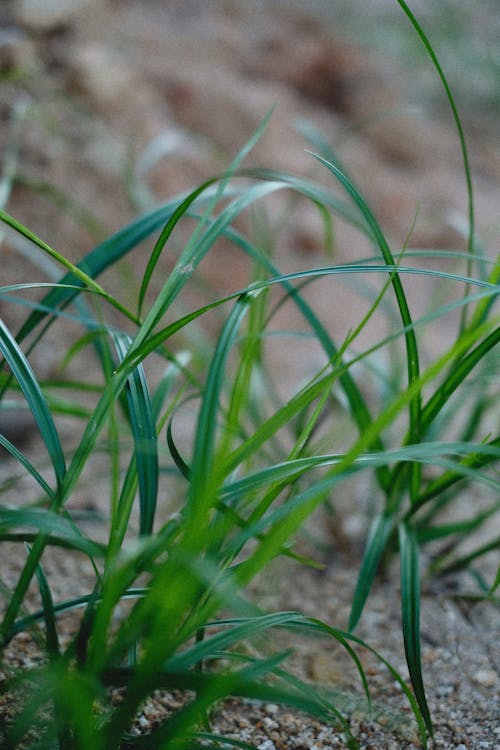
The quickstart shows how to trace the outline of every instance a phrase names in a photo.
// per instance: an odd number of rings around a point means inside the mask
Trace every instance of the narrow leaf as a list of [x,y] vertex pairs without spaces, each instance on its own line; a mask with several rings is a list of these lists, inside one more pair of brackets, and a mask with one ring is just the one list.
[[407,524],[399,524],[399,539],[401,566],[401,596],[403,635],[406,658],[412,684],[428,732],[431,737],[433,733],[432,722],[426,698],[422,674],[420,646],[420,588],[418,558],[418,546],[415,531]]

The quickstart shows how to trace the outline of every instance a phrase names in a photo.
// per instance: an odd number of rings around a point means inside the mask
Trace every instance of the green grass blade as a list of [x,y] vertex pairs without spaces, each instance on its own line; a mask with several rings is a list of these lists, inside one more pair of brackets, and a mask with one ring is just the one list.
[[164,247],[171,235],[180,219],[184,216],[192,204],[196,201],[199,196],[215,183],[217,182],[219,178],[214,178],[205,182],[200,186],[189,194],[174,210],[163,228],[156,242],[151,255],[148,261],[139,293],[138,302],[138,316],[141,317],[144,302],[148,287],[159,259]]
[[469,220],[468,235],[468,249],[471,254],[474,250],[475,234],[474,198],[471,173],[467,145],[461,121],[455,101],[446,77],[432,46],[427,36],[411,10],[408,6],[405,0],[396,0],[410,21],[422,43],[436,70],[443,86],[450,106],[459,138],[465,175],[468,200],[468,216]]
[[488,553],[493,551],[500,550],[500,536],[497,536],[486,543],[483,544],[469,553],[461,557],[454,560],[450,563],[445,565],[440,564],[435,566],[435,570],[443,574],[447,574],[467,568],[471,562]]
[[48,582],[41,564],[39,564],[36,571],[36,575],[41,598],[44,616],[46,635],[46,642],[47,652],[50,658],[54,659],[58,657],[60,653],[59,640],[57,632],[53,600]]
[[[166,222],[182,199],[179,198],[138,219],[120,230],[100,244],[75,266],[85,273],[87,277],[95,278],[122,258],[142,241],[149,236]],[[41,309],[34,311],[27,319],[18,333],[18,340],[22,341],[47,315],[47,310],[54,310],[62,308],[68,305],[84,287],[83,282],[77,282],[74,274],[70,272],[60,280],[62,287],[54,289],[46,295],[40,303]]]
[[[33,528],[35,533],[44,535],[47,542],[66,546],[72,549],[79,550],[91,557],[102,557],[105,549],[102,545],[82,535],[70,521],[59,514],[46,509],[34,508],[26,508],[12,509],[0,507],[0,538],[13,533],[18,529]],[[27,531],[17,532],[17,537],[20,541],[31,538]]]
[[393,517],[384,513],[377,516],[372,523],[366,544],[362,561],[352,602],[348,627],[350,631],[354,630],[359,621],[369,594],[389,538],[393,530],[395,522]]
[[225,372],[226,361],[247,311],[253,295],[242,295],[237,301],[222,330],[211,362],[197,424],[196,435],[190,474],[190,488],[186,510],[189,518],[189,524],[192,528],[191,534],[195,539],[204,528],[211,504],[215,501],[216,495],[218,466],[214,465],[216,442],[217,416],[219,408],[219,398]]
[[69,276],[64,276],[63,285],[67,279],[76,280],[82,284],[82,288],[87,288],[103,297],[107,302],[128,318],[135,322],[135,317],[117,300],[113,296],[106,292],[104,288],[95,282],[93,278],[83,271],[81,267],[72,263],[60,253],[55,250],[30,230],[8,214],[0,209],[0,220],[22,235],[45,253],[56,260],[70,272]]
[[141,312],[148,286],[161,253],[173,230],[180,219],[203,192],[213,185],[218,183],[218,188],[208,205],[205,215],[195,231],[186,249],[186,254],[190,254],[190,248],[195,246],[203,225],[207,222],[210,214],[217,203],[222,197],[226,186],[230,178],[236,171],[241,162],[257,143],[265,129],[272,114],[272,109],[265,117],[262,122],[245,145],[236,156],[226,173],[219,177],[212,178],[204,183],[191,193],[176,209],[162,231],[156,243],[152,254],[149,259],[139,294],[139,316]]
[[49,455],[58,486],[62,483],[66,470],[66,464],[63,449],[50,411],[35,374],[28,361],[18,344],[2,320],[0,320],[0,350],[8,364],[24,395],[39,429],[40,433]]
[[482,362],[487,353],[495,347],[500,341],[500,326],[484,337],[484,340],[479,343],[476,348],[460,359],[455,361],[448,375],[442,385],[436,390],[423,409],[422,418],[424,428],[428,428],[453,393],[461,386],[465,379],[473,369],[477,365]]
[[[158,444],[155,423],[150,396],[143,365],[139,364],[133,371],[128,379],[126,389],[128,412],[134,443],[134,447],[139,486],[140,518],[140,535],[148,534],[152,531],[155,515],[158,491]],[[126,357],[132,339],[124,334],[114,334],[113,338],[121,361]]]
[[433,735],[432,722],[428,706],[423,682],[420,646],[420,588],[417,538],[414,530],[406,524],[399,524],[399,543],[401,563],[401,598],[403,629],[403,637],[407,663],[414,692],[422,713],[429,736]]
[[252,617],[218,621],[214,624],[219,628],[225,628],[213,634],[207,635],[203,641],[198,642],[177,654],[166,663],[165,668],[169,671],[182,671],[190,668],[210,655],[251,637],[272,628],[283,627],[293,618],[301,617],[296,612],[279,612]]
[[48,484],[43,477],[38,471],[24,455],[21,451],[20,451],[6,438],[0,434],[0,445],[12,455],[26,470],[35,480],[49,499],[53,502],[55,502],[56,496],[53,489]]
[[[313,156],[330,171],[342,185],[360,210],[371,230],[386,265],[397,270],[393,255],[381,229],[375,217],[362,196],[353,184],[335,165],[318,155]],[[403,286],[397,271],[391,279],[405,333],[408,384],[410,387],[419,380],[419,356],[418,347],[412,321]],[[421,437],[421,393],[417,390],[409,403],[409,442],[417,444]],[[414,464],[411,469],[409,490],[412,498],[418,494],[420,483],[420,469],[418,464]]]
[[472,450],[471,454],[466,456],[461,460],[459,469],[451,469],[445,472],[439,477],[429,483],[406,514],[405,520],[415,513],[428,502],[434,498],[443,495],[444,492],[458,482],[469,476],[474,480],[475,474],[470,474],[463,470],[476,470],[493,462],[498,461],[500,457],[497,452],[500,448],[500,436],[480,446],[479,445],[477,450]]

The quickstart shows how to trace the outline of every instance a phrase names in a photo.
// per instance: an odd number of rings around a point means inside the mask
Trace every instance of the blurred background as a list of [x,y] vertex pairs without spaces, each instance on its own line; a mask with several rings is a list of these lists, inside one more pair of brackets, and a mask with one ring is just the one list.
[[[2,159],[1,206],[75,262],[107,235],[138,215],[226,168],[272,108],[272,119],[245,164],[264,166],[319,180],[345,197],[333,178],[306,150],[322,151],[338,161],[364,193],[395,251],[408,242],[412,247],[464,250],[468,228],[467,197],[460,146],[441,82],[419,38],[396,0],[250,0],[3,0],[0,9],[0,138]],[[437,3],[415,0],[410,4],[430,39],[456,97],[468,141],[476,195],[477,232],[486,253],[496,252],[499,231],[500,149],[497,126],[500,97],[500,9],[497,0],[447,0]],[[267,232],[283,270],[325,264],[324,228],[312,204],[284,198],[271,203],[256,223]],[[8,280],[57,278],[57,272],[11,232],[1,247],[4,279]],[[247,270],[232,249],[221,248],[219,256],[203,266],[207,288],[221,294],[244,286]],[[332,252],[337,260],[360,258],[373,253],[358,231],[336,219]],[[352,323],[352,299],[347,292],[331,318],[341,335]],[[136,293],[141,258],[111,282]],[[319,304],[331,308],[330,297],[319,295]],[[10,307],[7,315],[25,314]]]

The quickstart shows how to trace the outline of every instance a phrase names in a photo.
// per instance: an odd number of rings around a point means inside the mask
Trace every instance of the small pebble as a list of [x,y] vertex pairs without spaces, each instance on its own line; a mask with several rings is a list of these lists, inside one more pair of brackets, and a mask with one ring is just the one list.
[[480,685],[484,687],[492,687],[496,684],[497,680],[497,675],[493,670],[485,669],[478,669],[474,674],[472,678],[475,683]]
[[266,703],[264,707],[265,711],[270,714],[276,714],[279,710],[279,706],[273,703]]

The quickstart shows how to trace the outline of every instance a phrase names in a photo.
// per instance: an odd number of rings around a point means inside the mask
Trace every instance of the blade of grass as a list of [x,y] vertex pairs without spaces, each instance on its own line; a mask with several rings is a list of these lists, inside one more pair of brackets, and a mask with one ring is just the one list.
[[[352,182],[332,163],[320,156],[312,155],[331,172],[342,185],[357,206],[364,217],[370,229],[386,265],[397,270],[393,255],[382,231],[376,219],[366,202]],[[398,271],[391,277],[391,280],[405,333],[408,384],[410,387],[419,380],[419,352],[411,316],[403,286]],[[417,390],[409,403],[409,442],[418,443],[421,437],[421,393]],[[415,498],[419,492],[421,476],[419,464],[412,464],[410,471],[409,491],[411,497]]]
[[[456,104],[447,79],[431,44],[423,29],[407,4],[404,0],[396,0],[410,21],[432,62],[442,83],[452,114],[457,131],[462,155],[465,176],[468,204],[468,236],[467,249],[470,254],[474,253],[475,239],[475,220],[473,187],[467,145],[461,121]],[[464,306],[461,324],[461,333],[465,329],[467,309]],[[471,276],[471,259],[468,259],[467,275]],[[468,290],[466,287],[463,296],[467,296]]]
[[195,545],[201,541],[211,507],[217,495],[217,476],[218,468],[215,462],[217,416],[220,392],[225,372],[226,361],[242,322],[255,293],[240,296],[225,324],[220,336],[210,365],[197,424],[190,475],[190,488],[186,506],[187,522],[190,538]]
[[57,632],[53,600],[49,585],[45,573],[41,564],[39,564],[36,571],[36,575],[42,603],[44,616],[46,636],[46,642],[47,652],[51,660],[55,659],[59,656],[60,652],[59,640]]
[[352,601],[348,627],[350,631],[354,630],[358,623],[370,592],[383,554],[390,536],[394,528],[395,521],[392,515],[384,513],[377,516],[373,521],[370,528]]
[[407,663],[414,692],[422,713],[429,736],[433,737],[433,728],[423,682],[420,646],[420,587],[417,537],[413,529],[407,524],[399,524],[399,543],[401,562],[401,598],[404,644]]
[[64,478],[66,470],[66,464],[64,454],[52,416],[33,370],[27,359],[9,330],[0,318],[0,350],[9,366],[24,395],[39,429],[43,441],[49,454],[58,486],[60,486]]
[[[140,519],[140,535],[150,534],[152,530],[155,516],[158,491],[158,447],[155,423],[149,391],[143,366],[139,364],[128,378],[126,390],[129,417],[134,443],[134,453],[139,485]],[[132,338],[123,334],[115,334],[113,338],[121,361],[126,357]]]

